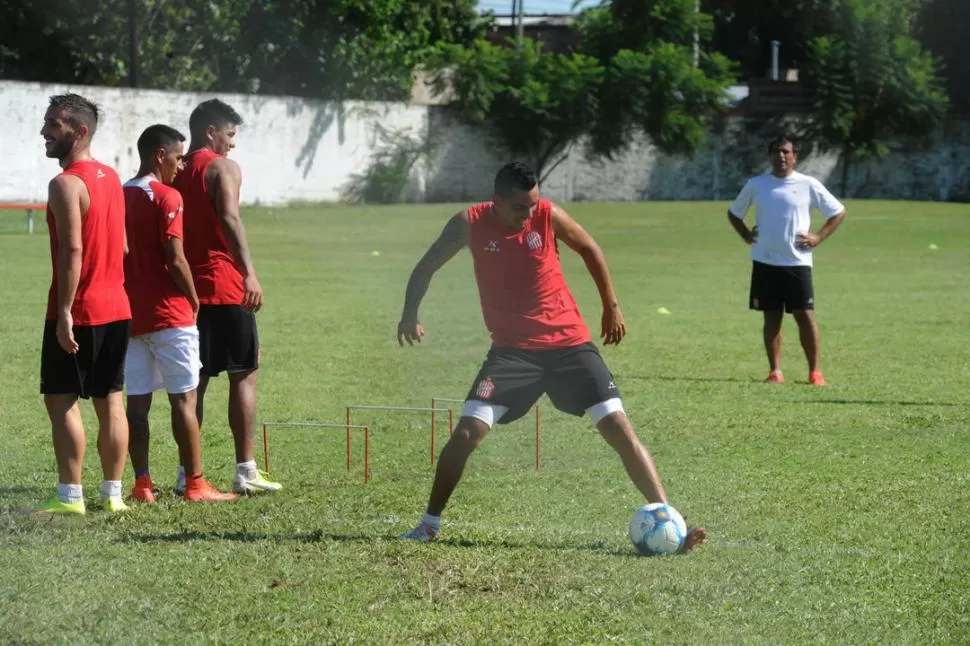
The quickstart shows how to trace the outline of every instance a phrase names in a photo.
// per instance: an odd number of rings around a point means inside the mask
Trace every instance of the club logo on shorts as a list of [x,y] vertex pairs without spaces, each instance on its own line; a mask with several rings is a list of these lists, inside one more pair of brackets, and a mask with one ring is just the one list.
[[499,244],[497,240],[490,240],[485,248],[485,251],[490,252],[499,252]]
[[476,391],[476,396],[484,400],[489,400],[495,389],[495,385],[491,378],[487,377],[479,381]]
[[526,242],[530,250],[534,250],[533,251],[541,249],[542,245],[542,238],[538,233],[533,231],[528,233],[526,237]]

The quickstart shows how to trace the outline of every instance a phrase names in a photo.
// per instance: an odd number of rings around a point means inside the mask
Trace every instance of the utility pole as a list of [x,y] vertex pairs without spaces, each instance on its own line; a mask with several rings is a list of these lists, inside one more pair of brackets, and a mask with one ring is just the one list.
[[518,16],[516,26],[516,40],[517,48],[521,49],[524,37],[524,0],[518,0]]

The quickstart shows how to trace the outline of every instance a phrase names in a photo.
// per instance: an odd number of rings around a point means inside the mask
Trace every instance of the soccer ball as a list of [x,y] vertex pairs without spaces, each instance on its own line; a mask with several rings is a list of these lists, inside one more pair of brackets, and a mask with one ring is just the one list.
[[677,553],[683,545],[687,532],[685,521],[679,512],[670,505],[662,503],[652,503],[644,506],[636,511],[630,522],[629,537],[639,552],[645,555],[668,555]]

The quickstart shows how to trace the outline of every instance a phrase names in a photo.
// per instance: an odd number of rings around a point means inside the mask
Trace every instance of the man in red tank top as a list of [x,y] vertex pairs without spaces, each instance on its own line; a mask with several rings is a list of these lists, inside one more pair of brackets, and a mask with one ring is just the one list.
[[[236,460],[233,491],[246,494],[278,491],[282,485],[267,479],[266,474],[258,470],[254,459],[253,440],[256,411],[256,387],[259,362],[259,342],[255,314],[262,306],[263,292],[256,275],[239,209],[241,174],[238,164],[226,157],[234,146],[234,136],[243,119],[232,107],[216,98],[198,104],[190,116],[190,148],[184,159],[184,169],[175,178],[174,185],[184,200],[185,255],[189,263],[200,304],[197,323],[199,334],[201,368],[197,400],[197,416],[200,426],[203,421],[204,399],[209,379],[227,371],[229,382],[229,424],[234,437]],[[182,492],[185,487],[185,466],[180,464],[176,492]]]
[[41,389],[51,424],[58,474],[57,492],[36,508],[43,513],[86,513],[81,481],[86,439],[77,399],[91,398],[99,423],[98,444],[104,479],[101,486],[101,499],[105,510],[115,512],[127,509],[121,497],[121,484],[127,451],[128,429],[123,405],[124,361],[129,336],[130,310],[124,287],[125,221],[124,199],[121,183],[114,170],[92,158],[89,148],[99,120],[97,106],[76,94],[52,96],[42,130],[47,156],[58,160],[63,171],[50,182],[47,214],[53,270],[41,354]]
[[236,495],[219,492],[202,475],[200,436],[196,410],[196,398],[200,367],[198,331],[195,322],[199,301],[182,245],[183,203],[181,195],[170,185],[182,166],[185,135],[168,126],[157,124],[147,128],[138,139],[137,146],[141,162],[138,174],[124,185],[129,252],[126,258],[126,286],[132,310],[131,336],[126,356],[127,413],[130,430],[129,451],[136,478],[130,499],[150,503],[155,503],[154,487],[149,470],[149,415],[154,391],[166,389],[172,410],[172,430],[179,448],[180,459],[188,474],[184,496],[189,501],[216,502],[234,500]]
[[[492,346],[467,396],[456,430],[441,452],[427,508],[419,525],[400,538],[427,543],[437,537],[440,527],[440,515],[461,478],[467,459],[493,426],[517,420],[546,392],[557,409],[579,416],[587,413],[602,436],[618,453],[629,476],[648,502],[668,502],[650,453],[640,441],[624,411],[615,381],[593,342],[563,275],[558,254],[558,240],[582,256],[600,294],[603,305],[601,336],[605,345],[618,344],[627,333],[604,256],[594,239],[560,207],[540,197],[537,177],[526,164],[510,163],[496,175],[493,201],[474,205],[450,218],[442,233],[414,269],[407,286],[405,307],[398,328],[399,344],[419,342],[425,333],[418,319],[418,308],[435,272],[467,245],[471,251],[485,322],[492,337]],[[690,529],[681,551],[689,551],[707,538],[703,527]]]

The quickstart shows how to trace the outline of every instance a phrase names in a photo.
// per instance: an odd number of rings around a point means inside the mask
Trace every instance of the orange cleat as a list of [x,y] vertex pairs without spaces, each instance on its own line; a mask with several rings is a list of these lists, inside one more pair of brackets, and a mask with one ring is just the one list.
[[238,496],[233,493],[226,493],[219,491],[204,478],[200,477],[198,478],[187,478],[184,494],[185,499],[192,502],[226,502],[235,500]]
[[690,529],[689,529],[679,553],[682,554],[688,553],[706,541],[707,537],[706,529],[702,527],[695,527]]
[[826,386],[827,384],[820,370],[817,370],[810,373],[808,383],[811,385],[822,386]]
[[769,373],[767,378],[765,379],[765,383],[775,383],[779,384],[784,383],[784,378],[781,370],[774,370]]
[[156,503],[156,497],[154,491],[154,485],[150,475],[148,474],[137,477],[130,495],[131,500],[147,503]]

